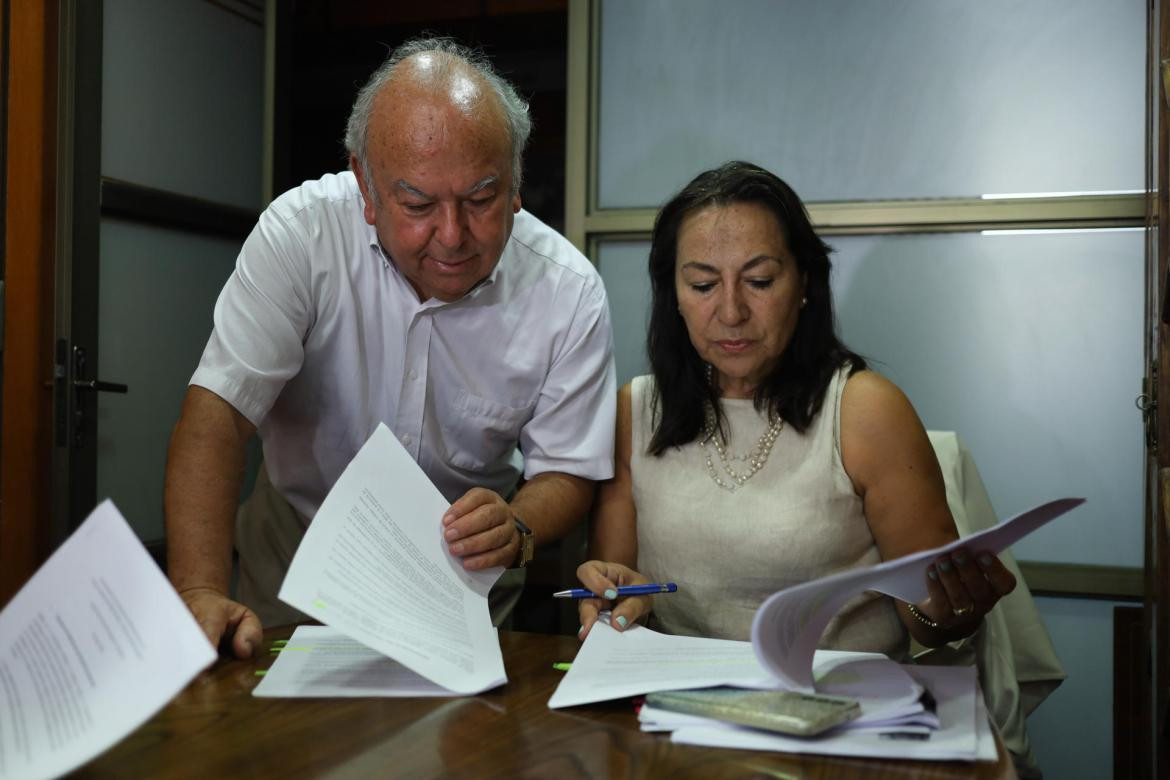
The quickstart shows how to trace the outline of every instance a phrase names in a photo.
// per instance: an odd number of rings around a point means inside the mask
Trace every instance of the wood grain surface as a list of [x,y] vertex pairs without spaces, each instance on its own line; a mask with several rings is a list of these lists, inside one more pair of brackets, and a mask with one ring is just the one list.
[[296,777],[509,778],[671,778],[933,778],[1015,778],[1015,774],[1001,744],[999,763],[967,764],[822,757],[673,745],[666,735],[641,733],[629,700],[550,712],[546,702],[562,676],[551,664],[572,659],[579,645],[574,637],[506,632],[500,634],[509,683],[496,690],[470,698],[434,699],[263,699],[250,696],[259,679],[254,672],[272,664],[271,641],[290,636],[291,626],[266,631],[265,654],[249,661],[221,660],[193,681],[180,695],[141,728],[73,775],[82,778]]

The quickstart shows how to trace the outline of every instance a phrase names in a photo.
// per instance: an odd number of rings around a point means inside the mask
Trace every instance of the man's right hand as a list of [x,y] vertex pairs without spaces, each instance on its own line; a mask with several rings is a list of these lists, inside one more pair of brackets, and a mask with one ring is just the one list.
[[211,588],[192,588],[180,592],[180,596],[212,644],[222,653],[230,652],[237,658],[245,659],[251,657],[262,644],[262,627],[260,619],[252,610]]

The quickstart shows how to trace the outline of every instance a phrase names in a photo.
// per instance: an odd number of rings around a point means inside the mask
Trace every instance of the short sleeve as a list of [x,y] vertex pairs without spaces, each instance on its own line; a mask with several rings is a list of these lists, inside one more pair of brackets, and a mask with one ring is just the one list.
[[260,426],[288,380],[299,372],[304,360],[304,342],[314,316],[307,249],[301,226],[270,208],[264,212],[242,248],[235,269],[220,294],[214,309],[212,333],[190,384],[204,387],[225,399],[254,425]]
[[547,471],[556,471],[594,480],[610,479],[613,475],[613,456],[616,409],[616,374],[614,365],[612,327],[604,289],[597,277],[590,277],[578,301],[575,312],[539,395],[533,416],[520,433],[520,448],[524,456],[526,479]]

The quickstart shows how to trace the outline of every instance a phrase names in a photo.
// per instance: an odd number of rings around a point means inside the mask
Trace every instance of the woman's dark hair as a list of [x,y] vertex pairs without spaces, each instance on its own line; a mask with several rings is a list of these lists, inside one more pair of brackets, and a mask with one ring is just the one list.
[[725,436],[724,422],[717,389],[707,380],[706,365],[692,345],[681,313],[675,285],[678,233],[683,220],[706,207],[745,203],[760,203],[776,217],[800,272],[806,275],[805,303],[792,337],[777,365],[755,390],[754,405],[802,433],[821,408],[831,376],[846,363],[852,373],[866,368],[864,358],[848,350],[836,336],[829,281],[830,273],[829,248],[815,233],[800,199],[786,183],[773,174],[748,162],[733,161],[698,175],[662,208],[655,221],[649,260],[652,300],[647,346],[655,387],[652,403],[654,430],[647,452],[660,456],[666,449],[695,441],[703,432],[706,401],[713,406],[720,435]]

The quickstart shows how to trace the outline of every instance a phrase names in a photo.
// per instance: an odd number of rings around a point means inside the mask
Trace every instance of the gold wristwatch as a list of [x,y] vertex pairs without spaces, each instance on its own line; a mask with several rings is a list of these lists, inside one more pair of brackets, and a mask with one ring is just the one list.
[[520,545],[516,561],[514,568],[522,568],[533,559],[534,553],[534,537],[532,531],[517,515],[513,514],[513,519],[517,530],[519,534]]

